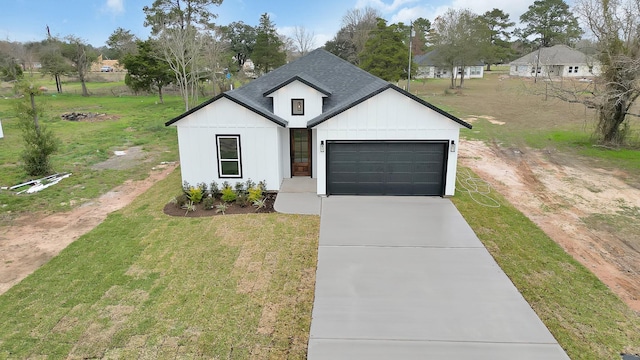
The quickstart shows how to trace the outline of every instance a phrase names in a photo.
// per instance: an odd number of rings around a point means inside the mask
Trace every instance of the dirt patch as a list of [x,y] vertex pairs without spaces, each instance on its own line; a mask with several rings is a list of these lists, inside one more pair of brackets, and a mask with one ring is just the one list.
[[275,212],[274,205],[277,194],[275,193],[269,193],[265,195],[265,206],[259,209],[253,206],[249,205],[243,207],[237,204],[228,204],[228,208],[226,209],[224,214],[216,210],[215,206],[224,203],[218,199],[214,204],[214,209],[206,209],[200,204],[195,205],[195,210],[189,211],[171,203],[166,204],[163,210],[165,214],[172,216],[187,217],[199,217],[218,216],[240,214],[265,213],[271,213]]
[[95,170],[124,170],[133,168],[139,166],[142,161],[143,163],[147,156],[141,146],[136,146],[123,150],[114,151],[113,156],[106,160],[100,163],[94,164],[91,168]]
[[588,268],[635,311],[640,311],[640,234],[635,230],[633,221],[621,221],[617,227],[594,226],[593,217],[618,217],[622,214],[631,213],[630,220],[640,209],[640,190],[629,185],[622,180],[627,175],[622,172],[613,172],[595,168],[565,157],[552,151],[538,151],[526,148],[507,148],[496,145],[489,146],[479,141],[462,141],[460,148],[460,162],[471,169],[494,187],[516,207],[534,222],[566,251]]
[[158,165],[148,178],[138,181],[128,181],[103,195],[96,200],[67,212],[48,215],[30,214],[17,219],[12,225],[0,228],[0,294],[5,292],[54,256],[71,243],[81,236],[94,228],[104,220],[109,213],[123,208],[158,181],[164,178],[174,170],[177,163]]

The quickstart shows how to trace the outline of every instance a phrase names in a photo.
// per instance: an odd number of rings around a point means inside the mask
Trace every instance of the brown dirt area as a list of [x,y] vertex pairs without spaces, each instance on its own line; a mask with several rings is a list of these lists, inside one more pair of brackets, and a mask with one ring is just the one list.
[[48,215],[33,214],[16,219],[10,226],[0,228],[0,294],[5,292],[54,256],[71,243],[100,224],[109,213],[123,208],[148,189],[156,182],[164,178],[177,167],[176,163],[157,165],[148,178],[138,181],[128,181],[96,199],[70,211]]
[[460,148],[460,164],[468,167],[490,184],[512,204],[527,216],[566,251],[588,268],[635,311],[640,311],[640,233],[635,223],[595,224],[589,220],[599,216],[614,216],[631,211],[631,219],[640,209],[640,190],[623,181],[628,175],[621,171],[609,171],[592,167],[575,159],[565,159],[563,155],[546,150],[538,151],[526,148],[502,147],[496,144],[490,145],[480,141],[462,141]]

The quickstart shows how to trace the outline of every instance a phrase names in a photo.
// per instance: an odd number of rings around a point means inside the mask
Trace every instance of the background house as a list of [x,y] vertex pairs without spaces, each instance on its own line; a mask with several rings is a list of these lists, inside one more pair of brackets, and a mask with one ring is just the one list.
[[167,122],[167,126],[177,126],[182,178],[191,184],[228,181],[231,185],[248,180],[266,181],[268,190],[279,190],[283,179],[297,176],[317,179],[317,194],[434,195],[454,195],[460,129],[471,125],[320,48],[263,76],[240,88],[226,92]]
[[[450,78],[452,71],[457,73],[455,77],[459,78],[460,76],[461,67],[453,67],[441,65],[438,56],[437,49],[421,55],[419,55],[414,58],[414,62],[419,66],[415,78],[419,79],[430,78]],[[483,78],[484,74],[484,64],[480,61],[464,67],[464,78]]]
[[537,77],[574,77],[578,78],[598,76],[601,71],[601,65],[597,60],[579,51],[564,45],[554,45],[556,46],[536,50],[510,63],[510,76],[535,77],[537,72]]

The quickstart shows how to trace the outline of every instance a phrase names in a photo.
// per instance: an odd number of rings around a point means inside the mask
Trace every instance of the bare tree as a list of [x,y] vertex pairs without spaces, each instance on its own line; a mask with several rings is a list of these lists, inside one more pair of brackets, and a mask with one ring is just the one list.
[[97,56],[90,46],[86,44],[83,40],[74,36],[70,35],[65,38],[69,42],[63,44],[62,55],[72,63],[74,72],[77,74],[81,83],[82,91],[82,96],[90,96],[86,86],[86,79],[92,63],[97,59]]
[[640,16],[640,0],[621,0],[617,1],[601,0],[578,0],[576,8],[595,37],[598,55],[602,68],[601,74],[597,80],[598,86],[590,89],[587,98],[584,91],[571,93],[563,92],[561,96],[570,101],[578,101],[596,110],[598,115],[598,124],[596,130],[596,136],[601,142],[618,145],[624,143],[628,128],[627,115],[640,116],[628,112],[640,95]]
[[329,51],[358,66],[360,55],[363,51],[371,31],[377,28],[377,19],[383,17],[378,11],[370,7],[359,9],[351,9],[342,17],[342,27],[333,39],[326,44],[325,48]]
[[304,56],[312,50],[314,46],[314,40],[315,36],[314,32],[308,32],[305,27],[299,26],[295,26],[294,31],[292,38],[297,51],[300,56]]
[[155,0],[151,6],[145,6],[143,10],[146,16],[145,26],[151,26],[153,35],[157,37],[161,46],[165,61],[170,65],[176,76],[176,80],[185,104],[185,111],[196,104],[198,99],[198,84],[200,71],[198,58],[202,55],[205,34],[213,29],[212,20],[217,16],[208,9],[214,5],[220,5],[223,0]]
[[441,66],[451,67],[451,88],[455,88],[458,71],[460,74],[460,87],[464,87],[464,79],[465,67],[470,65],[480,59],[481,55],[483,33],[480,29],[481,24],[478,20],[478,16],[467,9],[458,10],[450,9],[444,14],[436,18],[433,23],[433,31],[430,37],[430,42],[435,45],[435,51],[437,51],[436,59]]
[[220,81],[224,82],[224,78],[230,64],[228,59],[224,59],[224,56],[230,48],[229,42],[224,41],[222,32],[216,31],[204,37],[205,46],[204,47],[204,67],[208,72],[207,77],[212,82],[214,96],[218,93],[216,88],[217,84],[221,92],[224,91],[224,86],[220,82]]

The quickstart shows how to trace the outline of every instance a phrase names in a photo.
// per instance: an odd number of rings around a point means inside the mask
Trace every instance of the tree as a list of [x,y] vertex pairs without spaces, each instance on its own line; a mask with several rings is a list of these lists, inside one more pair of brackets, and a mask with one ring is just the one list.
[[464,87],[464,71],[465,67],[480,60],[481,56],[482,43],[485,38],[483,35],[482,23],[478,20],[478,16],[467,9],[459,10],[449,9],[444,15],[439,17],[434,20],[432,33],[430,35],[430,40],[434,45],[437,56],[435,57],[441,66],[451,67],[451,88],[456,88],[457,71],[452,71],[457,68],[460,73],[460,80],[459,87]]
[[0,53],[0,81],[15,81],[23,77],[23,72],[22,67],[16,60],[16,59],[8,55]]
[[111,52],[112,58],[122,61],[125,55],[134,53],[137,48],[137,37],[130,32],[130,30],[126,30],[120,27],[118,27],[109,37],[106,44]]
[[412,45],[412,53],[416,55],[421,55],[425,53],[427,48],[427,36],[431,29],[431,22],[428,20],[421,17],[413,21],[412,26],[413,26]]
[[238,66],[238,70],[242,69],[247,59],[251,56],[256,42],[256,28],[239,21],[240,22],[233,22],[226,26],[222,26],[220,29],[225,40],[228,44],[228,48],[233,51],[235,60]]
[[56,82],[57,93],[62,93],[62,82],[60,81],[60,77],[71,73],[73,69],[66,58],[62,54],[62,42],[54,38],[50,38],[44,41],[39,53],[41,65],[41,73],[53,76]]
[[325,44],[325,49],[342,58],[358,66],[360,59],[360,55],[364,49],[371,31],[377,28],[378,20],[382,15],[376,10],[370,7],[360,9],[353,9],[348,11],[342,18],[342,27],[331,41]]
[[498,62],[503,61],[510,56],[511,50],[509,41],[511,33],[506,29],[513,27],[515,23],[509,20],[509,15],[499,9],[495,8],[493,10],[485,12],[479,19],[486,28],[486,35],[488,38],[486,42],[486,46],[483,51],[483,56],[487,66],[487,71],[491,71],[491,65]]
[[360,56],[360,67],[365,70],[385,80],[394,82],[407,77],[408,63],[408,47],[403,41],[405,37],[401,26],[394,24],[387,26],[385,19],[378,19],[377,28],[371,32],[370,39],[366,42],[364,50]]
[[24,100],[18,103],[16,107],[16,115],[20,119],[25,147],[21,156],[23,161],[23,168],[30,176],[43,176],[51,173],[50,155],[57,151],[59,141],[51,131],[40,123],[40,119],[43,114],[41,107],[37,107],[35,97],[41,94],[38,84],[25,80],[16,83],[16,92],[21,95],[24,95]]
[[168,63],[175,75],[177,83],[184,101],[186,110],[197,103],[198,95],[198,84],[200,70],[198,66],[204,42],[204,33],[213,30],[212,20],[217,16],[209,10],[210,6],[222,4],[222,0],[155,0],[152,5],[143,8],[146,18],[144,26],[151,26],[152,33],[161,45],[164,60]]
[[314,32],[308,32],[305,27],[299,26],[294,26],[294,32],[292,37],[293,43],[299,55],[303,56],[310,52],[313,48],[315,35]]
[[137,49],[136,54],[125,54],[123,60],[123,64],[128,72],[125,77],[125,84],[134,91],[145,91],[150,92],[154,90],[158,92],[160,103],[163,103],[163,88],[173,82],[175,78],[170,66],[162,58],[157,45],[152,39],[144,41],[137,41]]
[[263,73],[266,73],[286,63],[286,53],[282,51],[283,43],[280,39],[276,31],[275,26],[271,21],[268,14],[264,12],[261,16],[259,24],[257,28],[257,33],[256,42],[252,56],[252,59],[257,69]]
[[598,54],[602,67],[602,73],[598,82],[604,84],[591,89],[592,96],[587,99],[583,98],[584,90],[574,94],[568,100],[582,102],[596,110],[598,115],[598,122],[595,135],[601,142],[618,145],[624,143],[629,125],[628,116],[640,116],[636,114],[631,114],[630,110],[640,95],[640,31],[640,19],[637,14],[640,13],[640,0],[622,0],[618,1],[598,0],[580,0],[577,4],[577,9],[595,37]]
[[78,76],[81,83],[82,91],[82,96],[90,96],[86,86],[86,79],[92,63],[97,59],[97,55],[94,50],[80,38],[71,35],[66,37],[68,43],[64,43],[62,49],[62,55],[72,63],[73,70]]
[[520,22],[528,25],[520,31],[521,36],[525,38],[536,35],[540,46],[547,47],[559,44],[563,44],[570,45],[579,39],[583,32],[579,26],[577,18],[571,12],[568,5],[562,0],[536,0],[533,4],[529,6],[528,11],[520,16]]

